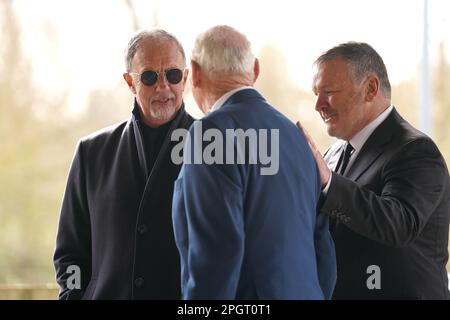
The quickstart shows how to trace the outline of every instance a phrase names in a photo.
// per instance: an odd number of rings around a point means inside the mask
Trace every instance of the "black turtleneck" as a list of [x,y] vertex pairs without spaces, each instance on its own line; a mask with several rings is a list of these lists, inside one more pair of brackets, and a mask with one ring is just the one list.
[[144,145],[146,159],[149,172],[150,173],[154,165],[163,143],[173,120],[172,120],[167,123],[155,128],[150,127],[142,121],[140,127],[142,134]]

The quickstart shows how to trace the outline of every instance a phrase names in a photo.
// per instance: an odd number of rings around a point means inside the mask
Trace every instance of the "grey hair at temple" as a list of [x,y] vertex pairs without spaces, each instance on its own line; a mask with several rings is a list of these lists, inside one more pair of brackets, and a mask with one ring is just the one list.
[[346,61],[353,76],[353,79],[357,81],[362,81],[364,77],[374,74],[380,79],[381,89],[386,99],[391,99],[391,87],[386,67],[381,57],[369,44],[360,42],[347,42],[334,47],[330,49],[317,58],[317,60],[313,63],[318,66],[324,62],[340,58]]

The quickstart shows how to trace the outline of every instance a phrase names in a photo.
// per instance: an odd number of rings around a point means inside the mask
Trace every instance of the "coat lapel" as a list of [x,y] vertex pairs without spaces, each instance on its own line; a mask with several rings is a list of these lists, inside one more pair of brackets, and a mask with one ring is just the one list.
[[149,169],[148,169],[145,155],[145,151],[143,142],[143,138],[139,126],[140,117],[137,104],[135,100],[134,109],[133,107],[131,122],[133,130],[136,146],[138,157],[140,167],[143,175],[145,175],[144,176],[146,180],[149,174]]
[[[171,154],[172,146],[179,142],[177,142],[170,139],[172,133],[175,129],[180,128],[188,129],[193,121],[193,118],[185,111],[184,102],[170,127],[153,166],[149,174],[146,179],[146,183],[138,210],[138,218],[140,215],[146,200],[152,190],[158,190],[152,186],[157,186],[160,179],[175,180],[176,176],[178,173],[178,168],[182,165],[175,165],[171,160]],[[146,163],[145,158],[144,159],[144,163]],[[170,176],[175,175],[174,178]]]
[[376,160],[383,152],[385,145],[392,139],[393,131],[397,122],[398,114],[395,109],[394,109],[384,122],[381,123],[369,137],[351,166],[346,173],[345,176],[354,181],[356,181]]
[[372,164],[381,154],[383,150],[381,145],[375,145],[371,147],[365,148],[366,144],[365,143],[362,150],[344,176],[354,181],[356,181]]
[[171,141],[171,136],[173,131],[178,128],[184,128],[188,129],[189,127],[186,122],[187,114],[183,104],[180,109],[176,117],[172,123],[168,131],[160,150],[153,166],[151,169],[147,184],[151,184],[158,172],[161,172],[162,168],[167,168],[168,161],[172,163],[171,159],[167,159],[168,156],[170,158],[172,148],[174,144],[179,143],[177,142]]
[[139,128],[140,115],[139,115],[136,102],[133,111],[132,122],[139,162],[141,169],[146,181],[146,186],[144,192],[146,194],[148,187],[157,180],[158,173],[165,172],[169,168],[175,168],[176,166],[170,166],[167,157],[170,157],[172,146],[175,142],[171,141],[170,137],[173,131],[178,128],[183,128],[188,129],[193,120],[185,110],[184,103],[182,105],[177,115],[171,125],[165,138],[154,164],[152,168],[148,168],[141,130]]

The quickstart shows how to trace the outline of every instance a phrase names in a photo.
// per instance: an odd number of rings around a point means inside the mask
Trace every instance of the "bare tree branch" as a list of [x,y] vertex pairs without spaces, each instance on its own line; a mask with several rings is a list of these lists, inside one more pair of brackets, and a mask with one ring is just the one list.
[[125,3],[128,8],[130,13],[134,31],[136,31],[140,29],[140,26],[136,11],[132,0],[124,0]]

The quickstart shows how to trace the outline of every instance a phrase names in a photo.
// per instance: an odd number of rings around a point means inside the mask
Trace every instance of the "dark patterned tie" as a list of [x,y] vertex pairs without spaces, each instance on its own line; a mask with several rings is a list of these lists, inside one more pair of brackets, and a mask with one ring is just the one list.
[[343,158],[341,155],[341,158],[338,164],[336,172],[337,172],[342,175],[343,175],[348,164],[350,158],[354,150],[353,146],[348,142],[347,141],[345,148],[344,147]]

